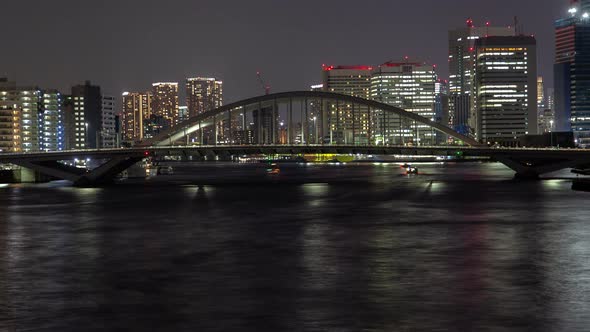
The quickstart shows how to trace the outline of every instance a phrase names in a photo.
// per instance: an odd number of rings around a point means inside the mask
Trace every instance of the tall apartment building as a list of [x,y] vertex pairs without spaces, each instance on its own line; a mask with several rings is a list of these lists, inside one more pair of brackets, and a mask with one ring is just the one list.
[[124,92],[122,96],[122,136],[123,140],[130,143],[143,140],[145,132],[144,127],[144,121],[150,118],[153,112],[152,107],[152,92]]
[[474,107],[476,111],[473,117],[475,125],[475,138],[484,143],[507,145],[516,145],[520,136],[537,133],[537,94],[536,39],[531,36],[492,36],[478,39],[475,44],[476,69],[475,76],[475,92]]
[[590,146],[590,0],[573,0],[568,11],[569,17],[555,21],[556,50],[554,70],[555,107],[554,114],[556,131],[573,131],[576,143],[584,147]]
[[217,108],[223,105],[223,82],[214,78],[195,77],[195,78],[186,78],[186,94],[188,111],[190,118],[194,116],[209,110]]
[[[370,99],[401,108],[406,111],[414,113],[431,120],[435,121],[435,85],[437,78],[434,66],[418,62],[412,62],[406,61],[402,62],[387,62],[372,70]],[[404,144],[408,143],[419,144],[434,144],[434,133],[429,126],[417,123],[383,111],[375,113],[376,117],[374,121],[376,130],[374,137],[377,144]]]
[[[223,82],[215,78],[198,77],[187,78],[185,82],[187,106],[188,108],[188,115],[192,117],[219,107],[223,105]],[[210,144],[215,140],[220,141],[225,141],[230,138],[229,127],[227,121],[221,120],[216,125],[216,131],[211,128],[205,128],[202,134],[200,130],[195,133],[195,137],[203,136],[205,141]],[[236,130],[239,124],[236,116],[232,114],[232,130]],[[216,132],[217,138],[213,137]]]
[[64,135],[65,129],[63,115],[63,97],[59,91],[55,90],[44,90],[39,93],[40,98],[39,103],[38,121],[39,125],[39,146],[41,151],[60,151],[65,149]]
[[489,22],[482,26],[476,27],[472,19],[467,19],[465,27],[456,29],[449,31],[448,36],[449,52],[448,59],[450,76],[449,77],[449,110],[452,124],[455,130],[464,134],[472,134],[475,127],[475,110],[473,106],[473,88],[474,74],[476,69],[475,64],[476,60],[475,55],[475,42],[481,38],[491,36],[515,36],[515,31],[514,27],[503,27],[491,26]]
[[[371,125],[372,119],[368,112],[368,108],[360,105],[356,105],[353,111],[353,104],[345,103],[342,104],[330,101],[321,106],[322,111],[318,115],[322,126],[319,130],[320,139],[325,143],[351,144],[356,143],[367,144],[371,138]],[[323,65],[323,87],[324,91],[349,95],[366,99],[370,99],[371,83],[371,74],[374,67],[368,66],[329,66]]]
[[75,149],[96,148],[100,147],[100,140],[102,128],[102,97],[100,87],[92,85],[89,80],[84,83],[86,84],[73,86],[71,90],[71,95],[66,96],[64,108],[65,112],[64,119],[65,117],[66,142],[65,144],[68,149]]
[[152,92],[153,96],[152,103],[152,111],[154,115],[161,116],[167,120],[171,127],[178,123],[179,100],[178,97],[178,83],[170,82],[160,82],[152,84]]
[[39,140],[39,114],[40,90],[35,87],[23,87],[17,86],[15,82],[10,82],[4,78],[0,80],[0,149],[3,152],[30,152],[39,151],[40,147]]
[[115,96],[108,96],[102,95],[102,120],[100,140],[100,148],[117,148],[117,129],[115,107]]

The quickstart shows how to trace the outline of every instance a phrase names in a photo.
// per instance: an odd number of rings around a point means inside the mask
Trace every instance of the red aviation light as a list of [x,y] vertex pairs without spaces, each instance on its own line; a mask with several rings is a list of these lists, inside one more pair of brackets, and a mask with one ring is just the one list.
[[144,151],[144,156],[146,157],[150,156],[151,152],[150,154],[150,151],[146,151],[148,150]]
[[473,26],[473,20],[470,18],[468,18],[466,22],[467,26],[467,27],[472,28]]

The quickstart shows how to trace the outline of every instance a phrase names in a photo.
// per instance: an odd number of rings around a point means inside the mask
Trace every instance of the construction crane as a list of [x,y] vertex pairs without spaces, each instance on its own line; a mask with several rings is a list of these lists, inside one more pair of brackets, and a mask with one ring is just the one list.
[[259,70],[257,73],[257,75],[258,79],[261,85],[265,91],[265,95],[269,95],[271,87],[265,83]]

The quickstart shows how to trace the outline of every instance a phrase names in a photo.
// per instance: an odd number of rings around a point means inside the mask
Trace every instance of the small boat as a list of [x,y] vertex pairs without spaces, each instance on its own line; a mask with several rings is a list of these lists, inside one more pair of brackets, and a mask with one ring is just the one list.
[[159,166],[157,169],[157,174],[160,175],[172,175],[173,173],[173,168],[170,166]]
[[272,163],[268,169],[267,167],[267,174],[276,175],[280,174],[280,170],[277,164],[276,163]]

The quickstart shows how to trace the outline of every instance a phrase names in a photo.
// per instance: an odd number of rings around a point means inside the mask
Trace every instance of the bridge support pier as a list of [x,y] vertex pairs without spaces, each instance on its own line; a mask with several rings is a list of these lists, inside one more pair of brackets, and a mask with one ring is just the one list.
[[581,160],[577,158],[556,158],[544,157],[531,158],[533,157],[523,158],[513,156],[501,155],[496,155],[494,158],[516,172],[515,179],[532,180],[539,179],[540,175],[568,168],[573,168],[581,164],[587,164],[587,160]]
[[16,160],[11,162],[14,164],[53,178],[71,181],[76,186],[88,187],[104,185],[112,182],[115,176],[128,168],[143,159],[143,156],[115,156],[104,164],[90,171],[66,165],[55,160],[36,161],[22,160]]

